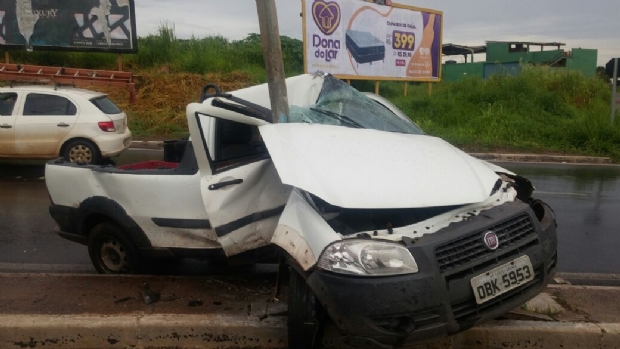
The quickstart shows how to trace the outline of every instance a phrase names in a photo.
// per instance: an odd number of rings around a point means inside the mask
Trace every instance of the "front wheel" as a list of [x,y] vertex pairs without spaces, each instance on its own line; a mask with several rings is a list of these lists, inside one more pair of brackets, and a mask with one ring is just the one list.
[[68,161],[75,163],[95,164],[99,162],[99,152],[96,146],[92,142],[85,140],[74,140],[69,143],[64,149],[62,156]]
[[303,277],[293,269],[291,269],[289,283],[288,308],[288,336],[289,348],[304,349],[317,349],[322,347],[323,333],[327,315],[314,294],[307,284]]
[[137,274],[142,272],[142,259],[137,248],[126,236],[122,229],[114,223],[109,222],[105,222],[99,224],[93,228],[89,237],[88,246],[89,255],[94,266],[100,274]]

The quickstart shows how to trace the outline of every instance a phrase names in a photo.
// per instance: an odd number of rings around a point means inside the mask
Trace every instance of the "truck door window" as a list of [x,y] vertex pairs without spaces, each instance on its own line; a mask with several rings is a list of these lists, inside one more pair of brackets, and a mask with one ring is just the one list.
[[15,93],[1,93],[0,96],[0,115],[4,116],[8,116],[12,115],[15,105],[17,98],[17,94]]
[[70,101],[64,97],[44,94],[31,93],[27,95],[23,115],[76,115],[77,111],[76,106]]
[[257,127],[224,119],[217,119],[216,124],[216,134],[215,161],[216,169],[220,170],[226,167],[238,164],[252,162],[265,157],[268,154],[266,148],[261,138]]

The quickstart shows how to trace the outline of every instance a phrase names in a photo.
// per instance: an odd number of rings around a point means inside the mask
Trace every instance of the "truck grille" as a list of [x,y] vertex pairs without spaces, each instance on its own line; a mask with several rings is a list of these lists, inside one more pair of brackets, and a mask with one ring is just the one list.
[[[457,239],[439,246],[435,250],[435,257],[442,273],[444,273],[458,267],[464,266],[488,255],[491,255],[500,251],[510,249],[532,236],[537,234],[529,215],[525,213],[491,227]],[[500,244],[497,250],[489,250],[485,245],[483,241],[483,234],[491,229],[497,234]]]

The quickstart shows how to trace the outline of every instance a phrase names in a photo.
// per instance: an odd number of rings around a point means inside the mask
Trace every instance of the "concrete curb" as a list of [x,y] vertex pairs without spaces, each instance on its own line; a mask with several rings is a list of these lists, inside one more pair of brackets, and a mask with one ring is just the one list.
[[1,315],[0,320],[0,348],[33,348],[37,347],[54,348],[98,349],[111,347],[122,348],[254,348],[285,348],[287,335],[285,318],[270,318],[260,321],[255,317],[247,317],[216,315],[136,315],[102,316],[91,315],[63,316],[28,315]]
[[[594,285],[599,286],[613,286],[617,287],[620,286],[620,274],[611,274],[589,273],[557,273],[555,276],[569,282],[573,285],[588,286]],[[553,285],[549,285],[549,287],[553,287]]]
[[599,164],[612,164],[611,158],[605,157],[579,156],[559,155],[529,154],[511,154],[489,153],[470,153],[471,156],[487,161],[504,162],[544,162],[567,163],[575,164],[576,163]]
[[[500,162],[541,162],[583,164],[612,164],[612,160],[607,157],[575,156],[563,155],[524,154],[512,154],[490,153],[468,153],[472,156],[482,160]],[[140,149],[163,149],[164,141],[132,141],[131,148]]]
[[[132,315],[107,316],[85,315],[68,316],[22,315],[3,315],[0,319],[0,347],[5,348],[74,348],[89,349],[113,347],[164,348],[286,348],[286,318],[270,318],[260,321],[254,317],[215,315]],[[525,321],[496,321],[443,340],[405,347],[407,348],[448,349],[543,348],[548,349],[595,348],[620,349],[620,324],[606,323],[580,323]],[[343,348],[341,341],[337,340],[327,343],[326,348]]]
[[141,149],[163,149],[164,142],[162,141],[132,141],[130,148]]
[[620,324],[570,323],[556,322],[520,321],[497,321],[492,323],[475,328],[450,338],[444,343],[426,347],[431,348],[472,349],[477,348],[543,348],[547,349],[598,348],[620,348]]

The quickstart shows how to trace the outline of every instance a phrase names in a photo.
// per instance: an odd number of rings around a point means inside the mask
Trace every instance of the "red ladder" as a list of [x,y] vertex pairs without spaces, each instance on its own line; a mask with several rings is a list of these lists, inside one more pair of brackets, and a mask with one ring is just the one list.
[[135,78],[133,73],[120,71],[95,70],[58,67],[12,64],[0,63],[0,80],[5,80],[15,82],[21,82],[40,83],[62,85],[68,85],[77,87],[98,86],[105,86],[124,87],[130,92],[130,103],[134,104],[136,97]]

